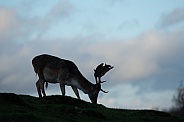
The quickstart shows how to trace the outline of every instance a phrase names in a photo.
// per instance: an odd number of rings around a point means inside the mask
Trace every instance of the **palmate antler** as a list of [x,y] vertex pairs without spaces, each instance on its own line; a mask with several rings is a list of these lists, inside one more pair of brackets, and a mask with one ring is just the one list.
[[[101,81],[101,77],[105,75],[109,70],[113,68],[113,66],[105,64],[104,66],[104,63],[102,63],[98,65],[94,71],[94,75],[96,82],[96,83],[100,85],[100,89],[101,88],[101,83],[107,82],[105,81]],[[101,89],[100,90],[105,93],[109,93]]]

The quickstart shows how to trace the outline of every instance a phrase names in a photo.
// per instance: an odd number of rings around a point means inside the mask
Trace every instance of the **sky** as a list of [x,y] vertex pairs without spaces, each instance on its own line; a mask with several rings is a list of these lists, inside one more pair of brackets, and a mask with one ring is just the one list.
[[[35,73],[32,66],[31,61],[35,56],[42,54],[49,54],[73,61],[78,67],[81,72],[90,82],[95,83],[93,73],[96,66],[103,62],[115,67],[105,75],[102,79],[108,81],[102,84],[102,88],[110,93],[107,94],[99,93],[98,103],[102,104],[108,107],[128,109],[143,109],[168,108],[173,105],[173,96],[181,81],[184,80],[184,29],[184,1],[182,0],[116,0],[66,0],[13,0],[9,1],[5,0],[0,0],[0,92],[4,92],[37,96],[37,93],[35,84],[38,78]],[[59,84],[50,84],[46,91],[47,95],[55,95],[61,94]],[[70,87],[66,87],[66,96],[76,97]],[[80,91],[81,98],[86,101],[90,101],[87,95]]]

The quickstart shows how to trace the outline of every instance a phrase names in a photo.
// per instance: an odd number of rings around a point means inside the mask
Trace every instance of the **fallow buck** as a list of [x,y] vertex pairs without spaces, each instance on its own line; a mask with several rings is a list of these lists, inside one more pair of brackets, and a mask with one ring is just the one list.
[[[97,67],[94,71],[95,81],[96,79],[96,84],[93,84],[86,79],[80,72],[77,66],[71,61],[63,59],[53,56],[45,54],[43,54],[33,58],[32,63],[35,73],[38,74],[39,79],[38,80],[36,83],[37,90],[39,97],[42,97],[42,95],[46,96],[44,88],[44,83],[46,83],[46,88],[48,85],[48,83],[59,83],[60,85],[61,91],[63,96],[65,96],[65,85],[71,86],[78,99],[80,99],[79,92],[78,94],[78,89],[82,90],[86,95],[87,93],[89,97],[91,101],[91,102],[97,104],[97,100],[99,92],[100,91],[104,92],[105,93],[109,93],[101,89],[101,83],[105,82],[106,81],[101,81],[101,77],[107,72],[114,67],[102,63],[99,65]],[[41,90],[42,92],[42,94],[41,95]]]

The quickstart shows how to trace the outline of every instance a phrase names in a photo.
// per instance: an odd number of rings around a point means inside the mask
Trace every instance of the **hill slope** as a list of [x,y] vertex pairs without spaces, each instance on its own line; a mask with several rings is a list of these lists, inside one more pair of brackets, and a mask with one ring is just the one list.
[[106,108],[105,106],[101,105],[95,105],[84,101],[69,97],[65,97],[57,95],[53,96],[49,96],[41,98],[38,98],[26,95],[18,95],[11,93],[0,93],[0,121],[3,122],[43,122],[41,121],[48,122],[59,122],[59,121],[63,122],[79,121],[84,122],[82,121],[89,122],[104,122],[102,121],[109,122],[117,122],[115,121],[132,122],[166,122],[170,121],[175,122],[183,122],[184,118],[173,116],[167,113],[157,111],[149,110],[132,110],[116,109]]

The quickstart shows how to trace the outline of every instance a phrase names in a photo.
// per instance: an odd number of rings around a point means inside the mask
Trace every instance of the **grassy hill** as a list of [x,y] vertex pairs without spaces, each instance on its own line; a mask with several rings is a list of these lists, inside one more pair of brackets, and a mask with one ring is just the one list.
[[105,106],[101,105],[95,105],[84,101],[69,97],[65,97],[57,95],[53,96],[49,96],[41,98],[25,95],[18,95],[11,93],[0,93],[0,122],[56,122],[71,122],[75,121],[80,122],[86,121],[84,122],[119,122],[117,121],[126,122],[184,122],[184,118],[182,117],[173,116],[167,113],[151,110],[132,110],[118,109],[106,108]]

